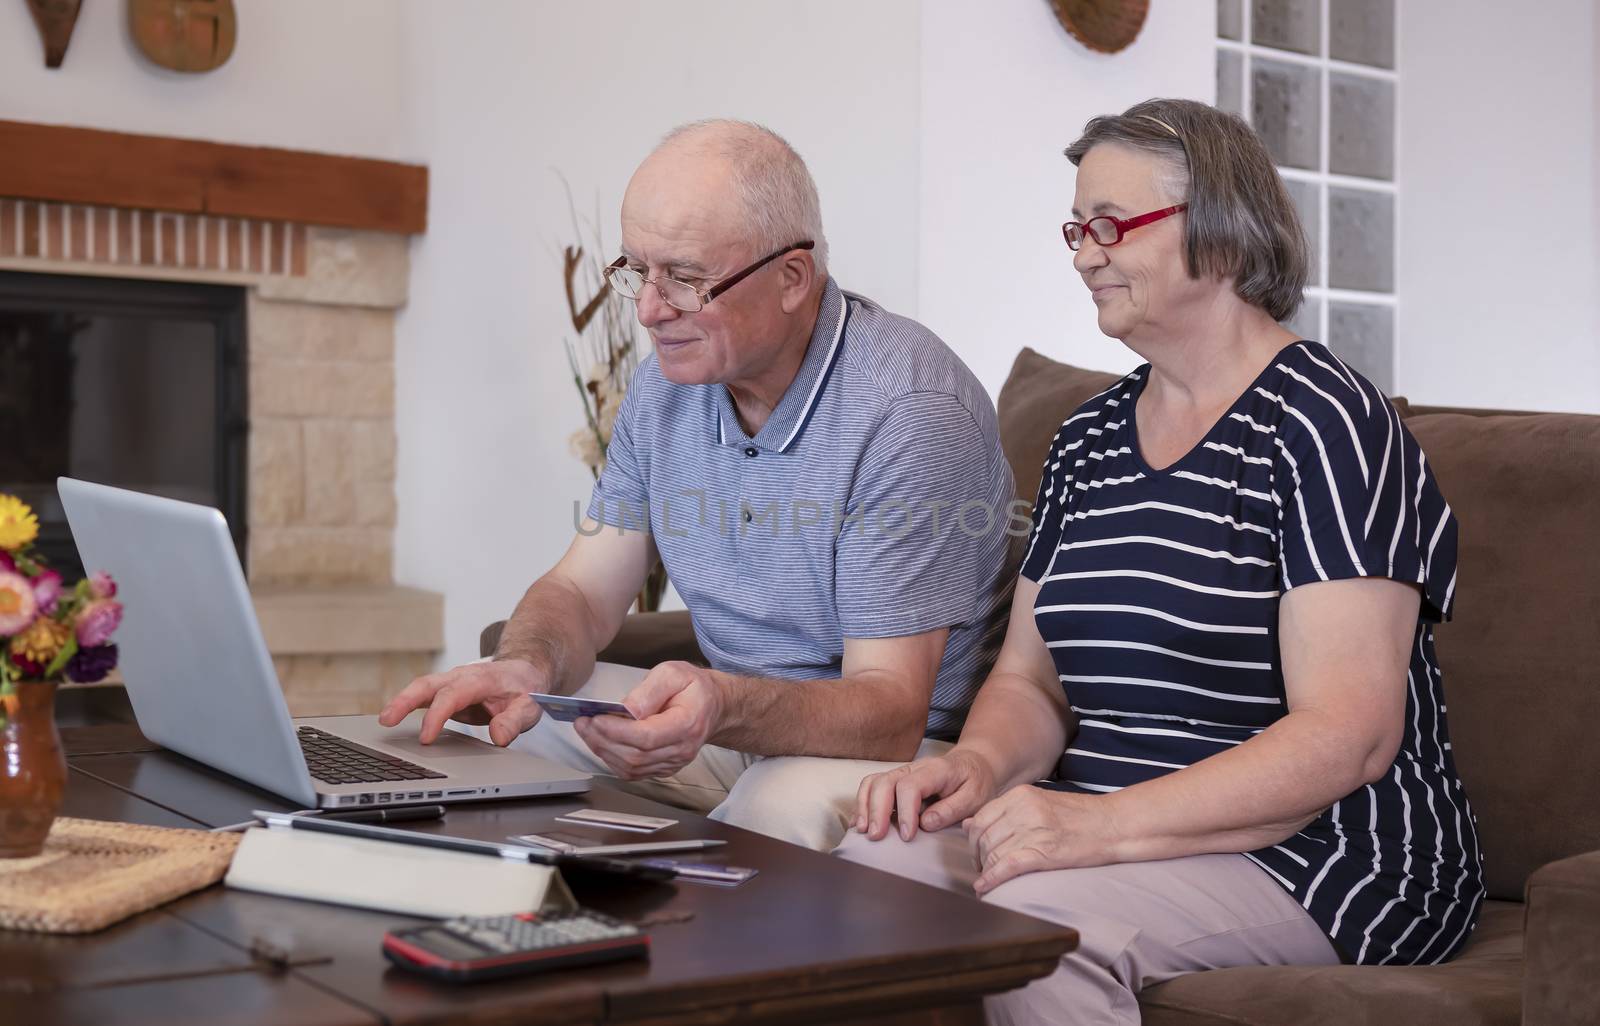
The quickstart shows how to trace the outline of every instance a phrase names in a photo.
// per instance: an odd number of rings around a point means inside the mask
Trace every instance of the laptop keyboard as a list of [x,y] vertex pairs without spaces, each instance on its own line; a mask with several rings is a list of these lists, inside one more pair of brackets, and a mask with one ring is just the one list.
[[298,726],[297,733],[310,774],[317,780],[330,784],[364,783],[444,778],[446,774],[429,770],[400,758],[382,753],[310,726]]

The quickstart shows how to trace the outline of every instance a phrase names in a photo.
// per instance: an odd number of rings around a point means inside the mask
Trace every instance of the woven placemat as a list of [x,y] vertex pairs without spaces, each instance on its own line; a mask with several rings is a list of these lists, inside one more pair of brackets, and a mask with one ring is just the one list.
[[55,819],[41,855],[18,859],[0,859],[0,928],[53,933],[81,933],[94,931],[216,882],[225,874],[241,835],[235,833],[215,834],[200,830],[178,829],[62,817]]

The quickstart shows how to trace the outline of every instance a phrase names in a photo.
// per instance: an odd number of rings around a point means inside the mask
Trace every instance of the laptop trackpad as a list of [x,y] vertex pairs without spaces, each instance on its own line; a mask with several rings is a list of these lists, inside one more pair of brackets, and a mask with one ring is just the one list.
[[436,761],[456,757],[482,757],[495,754],[498,749],[477,739],[446,728],[432,744],[424,745],[418,740],[415,731],[404,734],[390,731],[372,738],[374,746],[406,757]]
[[375,716],[361,715],[297,719],[296,723],[314,726],[360,744],[414,760],[436,761],[466,757],[478,758],[493,757],[504,750],[447,726],[432,744],[424,745],[417,738],[424,713],[416,710],[394,727],[382,727]]

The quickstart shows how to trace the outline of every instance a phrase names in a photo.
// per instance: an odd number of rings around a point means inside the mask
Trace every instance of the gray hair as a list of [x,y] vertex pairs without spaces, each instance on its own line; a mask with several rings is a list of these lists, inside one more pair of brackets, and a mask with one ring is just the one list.
[[801,157],[786,140],[766,127],[752,122],[728,119],[707,119],[678,126],[664,137],[657,150],[677,145],[699,149],[723,160],[729,165],[736,196],[743,210],[747,236],[755,259],[807,239],[815,242],[812,255],[819,279],[827,275],[828,246],[823,231],[818,194],[813,178]]
[[1309,265],[1308,245],[1297,213],[1262,141],[1240,118],[1199,102],[1180,99],[1151,99],[1135,105],[1120,115],[1103,115],[1089,120],[1082,135],[1064,151],[1076,167],[1093,147],[1102,143],[1118,143],[1160,157],[1167,170],[1161,182],[1176,201],[1188,201],[1185,231],[1185,264],[1191,278],[1212,274],[1233,280],[1236,295],[1280,321],[1291,317],[1302,301]]

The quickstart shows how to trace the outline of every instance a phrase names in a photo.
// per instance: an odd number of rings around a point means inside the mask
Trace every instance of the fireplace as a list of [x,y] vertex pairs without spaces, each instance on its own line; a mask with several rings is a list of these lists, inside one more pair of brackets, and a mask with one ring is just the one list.
[[427,168],[383,161],[0,120],[0,338],[0,489],[17,492],[41,514],[50,556],[65,570],[77,562],[60,515],[53,479],[62,473],[214,505],[229,517],[261,626],[292,714],[374,713],[397,689],[431,668],[443,636],[443,596],[395,583],[393,572],[396,516],[395,317],[407,301],[410,239],[426,228]]
[[245,289],[235,286],[0,271],[0,436],[19,443],[0,447],[0,491],[14,494],[33,507],[40,520],[39,551],[71,582],[83,574],[56,492],[55,478],[65,475],[217,507],[226,515],[242,560],[246,556],[247,416]]

